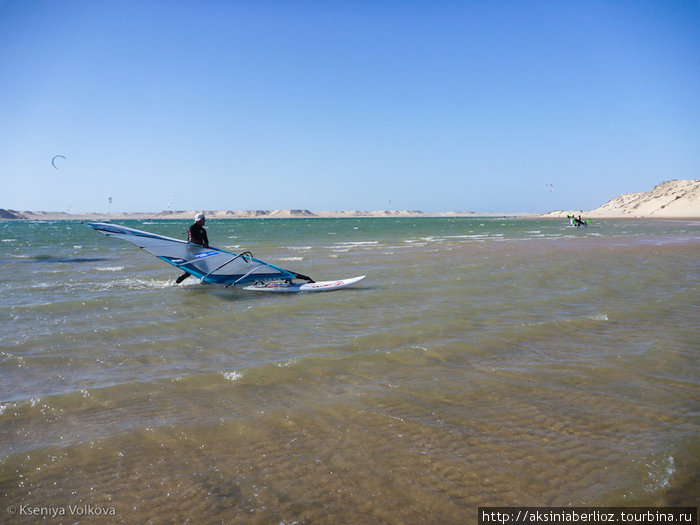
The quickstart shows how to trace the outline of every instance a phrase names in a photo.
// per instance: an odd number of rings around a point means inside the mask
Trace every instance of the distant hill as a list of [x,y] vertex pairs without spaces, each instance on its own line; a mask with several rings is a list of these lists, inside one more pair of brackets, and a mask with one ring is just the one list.
[[13,210],[1,209],[0,210],[0,219],[25,219],[26,217],[21,213]]

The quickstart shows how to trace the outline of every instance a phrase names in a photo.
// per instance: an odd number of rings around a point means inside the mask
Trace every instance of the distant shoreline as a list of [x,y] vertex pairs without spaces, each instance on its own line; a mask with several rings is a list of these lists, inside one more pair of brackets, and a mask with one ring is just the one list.
[[[206,217],[210,220],[282,219],[377,218],[497,218],[520,219],[546,219],[557,220],[566,219],[569,214],[581,214],[584,218],[603,219],[685,220],[700,221],[700,212],[696,215],[634,215],[627,213],[601,213],[596,210],[590,212],[582,211],[556,211],[544,214],[528,212],[506,213],[441,212],[401,211],[389,210],[371,211],[312,212],[308,210],[290,210],[220,211],[204,210]],[[92,212],[81,213],[34,211],[19,211],[0,209],[0,220],[35,221],[89,221],[106,222],[118,220],[193,220],[198,211],[160,212],[156,213],[140,212],[116,212],[112,213]]]
[[[413,210],[349,211],[323,211],[295,210],[202,210],[208,219],[225,219],[229,220],[252,219],[302,219],[325,218],[422,218],[441,217],[446,218],[469,217],[539,217],[537,213],[487,213],[465,212],[425,212]],[[20,211],[0,209],[0,220],[91,220],[98,221],[121,220],[160,220],[173,219],[192,220],[200,210],[152,212],[116,212],[112,213],[92,212],[80,213],[35,211]]]

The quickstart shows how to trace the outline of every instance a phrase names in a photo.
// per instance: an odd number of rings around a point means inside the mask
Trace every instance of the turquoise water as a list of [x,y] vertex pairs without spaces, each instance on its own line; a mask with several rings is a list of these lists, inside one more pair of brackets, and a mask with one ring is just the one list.
[[[566,221],[501,218],[208,220],[207,228],[212,245],[233,251],[252,250],[256,257],[321,280],[368,275],[359,285],[329,294],[269,295],[200,284],[192,278],[180,286],[172,284],[179,271],[125,242],[104,237],[78,222],[0,221],[0,509],[20,504],[60,507],[92,505],[114,508],[114,514],[100,520],[129,523],[473,523],[479,505],[697,505],[699,465],[700,222],[631,220],[595,221],[586,229],[571,228]],[[119,221],[128,226],[181,239],[189,223],[183,221]]]

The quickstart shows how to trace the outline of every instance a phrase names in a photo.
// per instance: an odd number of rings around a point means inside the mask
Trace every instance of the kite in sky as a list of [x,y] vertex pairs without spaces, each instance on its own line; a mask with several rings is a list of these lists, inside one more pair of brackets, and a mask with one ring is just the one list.
[[57,169],[59,169],[58,168],[55,163],[55,161],[57,158],[61,158],[65,159],[66,157],[62,155],[56,155],[52,158],[51,162],[54,168]]

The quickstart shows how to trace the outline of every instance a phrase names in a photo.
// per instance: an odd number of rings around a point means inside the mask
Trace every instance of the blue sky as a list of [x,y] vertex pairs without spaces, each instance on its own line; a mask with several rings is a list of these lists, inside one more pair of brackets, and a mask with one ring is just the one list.
[[425,211],[540,212],[561,209],[591,209],[622,193],[648,190],[664,180],[700,178],[700,4],[699,0],[473,1],[138,1],[68,1],[0,0],[0,208],[57,211],[158,211],[168,209],[281,209],[339,210],[416,209]]

